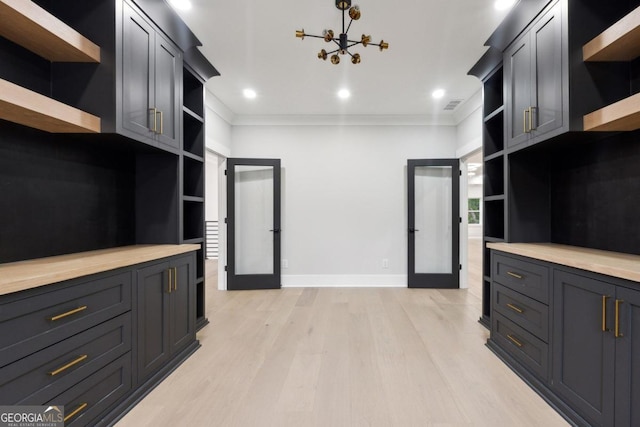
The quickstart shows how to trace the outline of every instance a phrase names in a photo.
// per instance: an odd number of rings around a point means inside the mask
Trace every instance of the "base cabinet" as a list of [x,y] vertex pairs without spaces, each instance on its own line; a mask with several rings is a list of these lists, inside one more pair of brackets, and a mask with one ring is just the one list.
[[193,255],[151,265],[137,271],[138,337],[138,381],[142,382],[164,365],[172,356],[187,344],[195,339],[195,286],[190,286],[190,283],[195,283],[195,276]]
[[[515,278],[515,283],[511,284],[498,274],[493,274],[492,329],[488,346],[526,380],[573,424],[581,426],[601,426],[632,427],[640,425],[640,322],[640,284],[586,271],[494,251],[492,255],[492,265],[494,273],[503,265],[510,267],[505,277]],[[537,284],[541,276],[530,272],[549,271],[550,287],[548,310],[541,300],[536,301],[517,291],[526,288],[523,284]],[[547,348],[545,337],[548,332],[550,337]],[[548,361],[550,365],[548,372],[545,365]]]
[[594,425],[614,425],[614,404],[615,342],[613,330],[613,312],[610,307],[615,297],[615,286],[605,282],[563,271],[555,271],[554,276],[554,301],[553,305],[554,321],[553,343],[554,347],[552,389]]
[[65,425],[82,426],[111,425],[194,351],[199,347],[195,334],[196,306],[195,249],[189,248],[192,252],[176,251],[174,255],[114,270],[0,296],[0,405],[65,405]]

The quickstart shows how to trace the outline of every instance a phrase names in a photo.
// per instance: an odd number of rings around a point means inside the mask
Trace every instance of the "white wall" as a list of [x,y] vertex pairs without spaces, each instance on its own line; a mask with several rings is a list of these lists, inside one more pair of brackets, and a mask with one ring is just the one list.
[[214,153],[208,150],[205,153],[205,187],[206,193],[205,202],[205,221],[217,221],[219,217],[218,204],[219,194],[219,175],[218,167],[219,161],[219,157]]
[[[406,286],[407,261],[406,159],[431,158],[452,158],[456,156],[456,128],[451,126],[233,126],[231,130],[231,157],[282,158],[282,258],[288,260],[288,268],[283,270],[283,286],[357,286],[361,285]],[[383,268],[382,259],[388,259],[388,268]]]

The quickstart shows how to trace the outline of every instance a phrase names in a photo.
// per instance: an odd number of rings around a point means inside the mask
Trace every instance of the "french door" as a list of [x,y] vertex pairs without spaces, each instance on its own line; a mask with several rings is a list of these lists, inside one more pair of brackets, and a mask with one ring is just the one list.
[[408,282],[409,288],[459,288],[459,232],[460,224],[459,201],[459,159],[422,159],[420,160],[408,160]]
[[276,289],[281,287],[280,251],[281,247],[281,224],[280,159],[249,159],[229,158],[227,165],[227,290]]

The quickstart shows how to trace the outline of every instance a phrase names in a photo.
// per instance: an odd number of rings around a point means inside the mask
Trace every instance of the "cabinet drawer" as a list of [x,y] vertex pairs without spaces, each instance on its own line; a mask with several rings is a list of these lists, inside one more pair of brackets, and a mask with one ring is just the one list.
[[58,285],[51,285],[51,290],[22,298],[18,295],[11,295],[0,303],[0,367],[8,364],[130,310],[132,294],[131,272],[127,272],[80,283],[72,286]]
[[548,304],[549,300],[549,268],[545,266],[522,260],[505,256],[501,254],[493,252],[493,259],[492,278],[501,284],[543,303]]
[[65,426],[78,426],[91,425],[95,418],[115,403],[131,389],[131,353],[128,352],[81,382],[44,404],[51,405],[65,405]]
[[14,405],[40,405],[69,388],[123,354],[131,350],[131,314],[127,313],[58,343],[0,369],[0,403]]
[[548,350],[548,345],[506,318],[496,311],[492,311],[492,323],[491,338],[501,347],[533,372],[542,378],[548,380],[549,371]]
[[549,310],[548,306],[541,303],[503,286],[497,283],[493,283],[492,290],[492,308],[516,324],[539,338],[543,341],[548,343],[549,335]]

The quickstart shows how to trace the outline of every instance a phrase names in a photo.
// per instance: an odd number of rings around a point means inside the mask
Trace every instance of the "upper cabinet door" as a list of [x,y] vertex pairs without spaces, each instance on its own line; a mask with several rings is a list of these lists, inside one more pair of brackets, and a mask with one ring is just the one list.
[[122,88],[121,127],[125,135],[161,148],[179,149],[181,136],[182,75],[183,65],[182,53],[174,44],[164,37],[155,26],[133,7],[123,1],[122,58],[122,68],[121,72]]
[[521,148],[541,141],[552,136],[550,132],[563,127],[565,102],[569,94],[563,86],[563,76],[567,71],[563,64],[563,55],[562,51],[563,41],[561,6],[559,2],[545,13],[518,39],[504,52],[504,89],[506,108],[506,146],[510,149],[516,147]]
[[504,54],[504,67],[506,114],[507,114],[506,127],[507,147],[511,147],[527,141],[529,138],[529,131],[527,125],[527,118],[528,110],[531,104],[531,49],[529,39],[529,34],[525,34],[522,38],[516,41]]
[[156,133],[158,141],[175,148],[180,148],[180,123],[182,99],[181,90],[183,63],[181,52],[171,43],[157,33],[155,47],[155,106],[157,116]]
[[561,7],[559,3],[539,20],[531,31],[531,40],[532,66],[531,73],[532,79],[531,92],[533,97],[531,105],[533,109],[531,126],[533,138],[536,138],[546,133],[561,127],[563,123],[563,92],[562,75],[563,71],[562,60]]
[[154,42],[155,36],[155,31],[151,25],[130,7],[123,2],[123,9],[122,68],[122,127],[146,138],[154,138],[152,129],[154,117],[151,109],[154,104],[153,74],[154,70],[155,52]]

